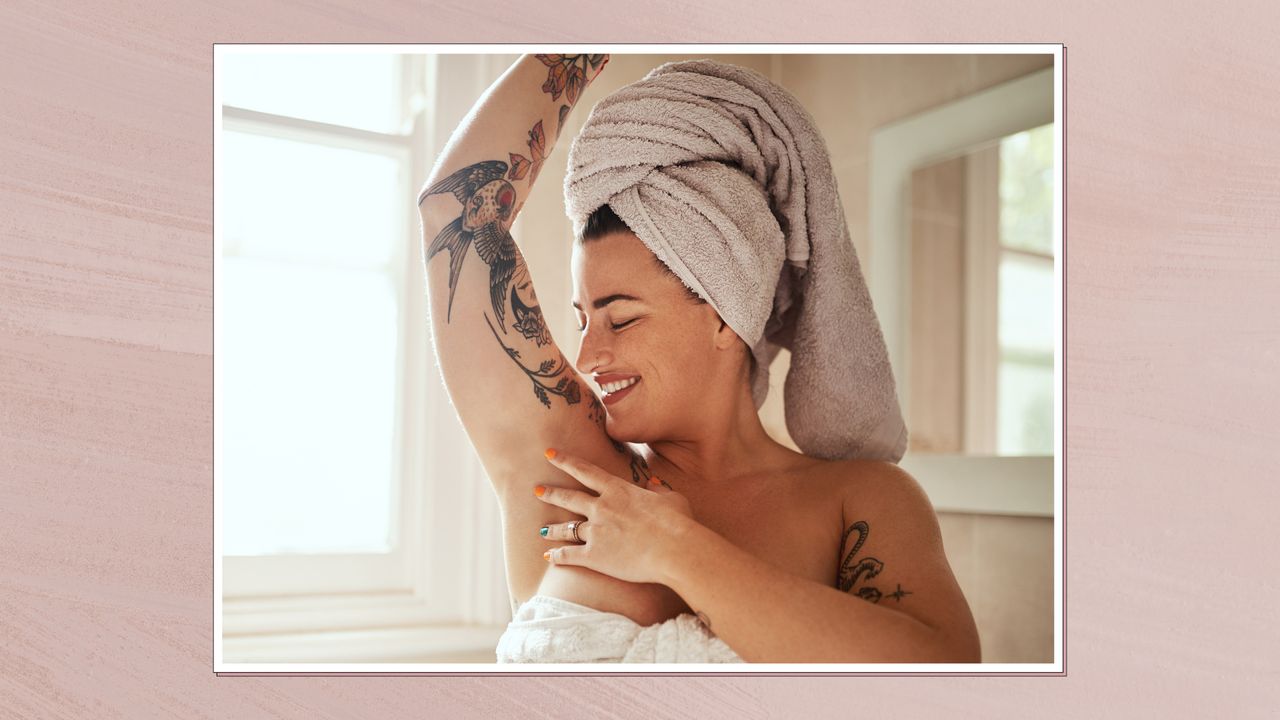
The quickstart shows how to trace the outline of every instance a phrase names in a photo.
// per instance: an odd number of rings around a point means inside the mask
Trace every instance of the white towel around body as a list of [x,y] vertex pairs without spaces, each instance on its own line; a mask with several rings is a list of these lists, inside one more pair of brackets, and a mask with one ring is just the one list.
[[501,637],[496,649],[497,663],[739,663],[745,662],[721,640],[709,632],[695,616],[686,613],[646,628],[621,614],[606,612],[550,596],[536,595],[521,606]]

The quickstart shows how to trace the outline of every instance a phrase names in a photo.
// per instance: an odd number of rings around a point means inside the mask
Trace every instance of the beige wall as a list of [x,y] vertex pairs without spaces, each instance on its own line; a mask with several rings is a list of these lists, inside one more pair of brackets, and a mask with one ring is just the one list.
[[[576,356],[578,338],[570,305],[571,281],[570,273],[571,227],[564,213],[562,181],[570,143],[598,99],[640,78],[664,61],[705,58],[747,66],[768,76],[791,91],[810,112],[826,140],[856,251],[865,276],[870,265],[868,230],[868,161],[871,136],[875,128],[1052,65],[1052,57],[1020,55],[965,56],[961,55],[749,55],[687,54],[683,55],[614,55],[606,71],[589,87],[566,126],[513,232],[528,261],[551,332],[571,360]],[[1052,519],[949,513],[941,513],[940,522],[948,557],[978,623],[985,662],[1052,662],[1053,554]],[[772,391],[761,415],[767,430],[779,441],[795,447],[786,432],[781,395],[790,357],[783,351],[772,369]],[[494,69],[500,74],[516,56],[493,56]]]
[[1053,565],[1053,522],[1051,518],[952,513],[939,513],[939,521],[948,558],[973,614],[980,633],[983,662],[1053,662],[1053,608],[1054,588]]

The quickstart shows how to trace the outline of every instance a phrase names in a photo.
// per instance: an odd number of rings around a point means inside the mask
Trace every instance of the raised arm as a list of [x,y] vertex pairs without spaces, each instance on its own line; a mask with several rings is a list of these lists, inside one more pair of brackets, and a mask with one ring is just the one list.
[[[530,492],[536,483],[562,479],[546,473],[538,461],[545,446],[575,446],[606,464],[626,468],[633,460],[623,445],[612,442],[604,432],[604,410],[592,390],[555,343],[545,323],[523,256],[509,231],[574,105],[608,60],[606,55],[524,55],[485,92],[451,137],[418,196],[434,347],[450,398],[501,497],[517,489]],[[648,478],[644,468],[632,468],[640,480]]]

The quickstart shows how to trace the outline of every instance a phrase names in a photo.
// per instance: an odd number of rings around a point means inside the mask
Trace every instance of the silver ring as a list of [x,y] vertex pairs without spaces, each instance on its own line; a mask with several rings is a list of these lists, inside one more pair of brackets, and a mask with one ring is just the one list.
[[578,527],[581,521],[572,521],[567,525],[572,535],[575,542],[583,542],[580,538],[578,532]]

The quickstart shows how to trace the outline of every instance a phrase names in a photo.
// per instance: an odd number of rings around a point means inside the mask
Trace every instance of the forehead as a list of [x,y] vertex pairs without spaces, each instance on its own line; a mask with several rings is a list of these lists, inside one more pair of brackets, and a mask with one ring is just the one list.
[[575,243],[572,252],[571,266],[576,288],[581,288],[582,283],[588,285],[625,279],[647,278],[654,268],[654,258],[648,248],[632,232],[611,234],[582,243]]
[[652,288],[656,269],[651,252],[632,232],[611,234],[583,243],[574,243],[572,263],[574,307],[583,307],[589,302],[595,305],[606,299],[640,301],[643,288]]

